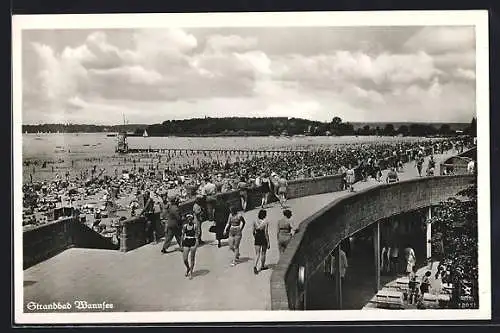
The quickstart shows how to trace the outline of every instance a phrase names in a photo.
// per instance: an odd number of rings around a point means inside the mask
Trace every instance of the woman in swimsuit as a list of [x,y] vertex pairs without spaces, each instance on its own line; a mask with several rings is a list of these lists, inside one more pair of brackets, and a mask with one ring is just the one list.
[[279,178],[278,183],[278,197],[282,208],[285,208],[286,198],[287,186],[288,184],[286,179],[283,175],[283,177]]
[[263,173],[261,179],[261,187],[262,197],[261,204],[261,208],[263,208],[267,205],[270,191],[271,191],[271,188],[270,181],[266,174]]
[[269,236],[268,227],[268,223],[266,219],[267,215],[267,210],[261,209],[258,214],[258,219],[254,221],[253,226],[254,243],[255,247],[256,255],[254,266],[254,274],[258,274],[259,270],[256,268],[260,258],[261,262],[261,266],[260,270],[265,270],[268,268],[265,264],[267,250],[270,248]]
[[199,231],[198,226],[194,221],[194,216],[190,214],[186,216],[188,222],[183,225],[182,230],[181,240],[183,252],[183,260],[186,267],[186,272],[185,276],[192,280],[192,273],[194,268],[196,251],[198,246],[198,235]]
[[353,192],[354,190],[353,185],[355,181],[355,172],[350,163],[347,171],[346,172],[346,176],[348,187],[350,192]]
[[237,185],[238,189],[239,189],[239,193],[241,205],[242,210],[245,211],[247,210],[248,194],[246,177],[242,176],[241,175],[240,180]]
[[284,252],[293,235],[295,231],[290,222],[292,216],[292,212],[288,209],[283,211],[284,217],[278,221],[277,228],[277,237],[280,256]]
[[232,206],[230,209],[230,214],[228,218],[226,226],[223,232],[229,236],[228,241],[229,247],[232,252],[233,250],[234,256],[233,260],[230,266],[235,266],[240,255],[239,249],[240,243],[242,236],[242,231],[246,223],[242,215],[238,213],[238,210],[236,206]]

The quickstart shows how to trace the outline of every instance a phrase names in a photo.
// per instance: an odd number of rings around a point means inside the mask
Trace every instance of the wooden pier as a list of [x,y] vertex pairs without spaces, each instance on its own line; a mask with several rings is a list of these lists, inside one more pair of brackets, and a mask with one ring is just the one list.
[[283,154],[304,153],[312,151],[310,150],[299,150],[295,149],[285,150],[277,150],[255,149],[249,150],[251,149],[184,149],[174,148],[170,149],[162,148],[129,148],[127,153],[150,153],[173,154],[175,155],[180,154],[195,154],[212,153],[235,154],[254,154],[258,155],[263,154]]

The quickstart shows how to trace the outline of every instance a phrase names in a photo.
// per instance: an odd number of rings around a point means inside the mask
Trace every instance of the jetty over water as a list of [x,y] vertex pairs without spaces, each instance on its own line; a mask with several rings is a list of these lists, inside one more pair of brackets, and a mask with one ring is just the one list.
[[160,153],[164,154],[169,153],[212,153],[210,152],[219,153],[245,153],[254,155],[261,154],[278,154],[301,153],[306,153],[312,150],[301,150],[297,149],[283,150],[285,149],[278,150],[256,149],[184,149],[176,148],[170,149],[148,148],[129,148],[128,151],[130,153]]

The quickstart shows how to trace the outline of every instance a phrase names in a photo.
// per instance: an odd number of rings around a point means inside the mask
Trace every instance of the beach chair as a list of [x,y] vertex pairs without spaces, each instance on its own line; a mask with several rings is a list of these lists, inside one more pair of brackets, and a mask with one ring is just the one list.
[[378,308],[393,309],[403,309],[404,307],[403,296],[403,292],[394,290],[387,290],[383,289],[376,294],[376,302]]

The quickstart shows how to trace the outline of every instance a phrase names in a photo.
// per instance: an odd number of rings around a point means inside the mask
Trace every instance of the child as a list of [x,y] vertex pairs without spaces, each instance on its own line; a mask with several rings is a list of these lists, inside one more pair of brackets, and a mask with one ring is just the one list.
[[427,271],[423,277],[421,282],[420,289],[422,296],[426,293],[430,292],[429,291],[430,281],[431,271]]
[[414,266],[409,274],[409,304],[411,304],[415,303],[418,297],[418,291],[417,284],[418,284],[417,280],[417,276],[416,274],[417,270],[415,266]]

